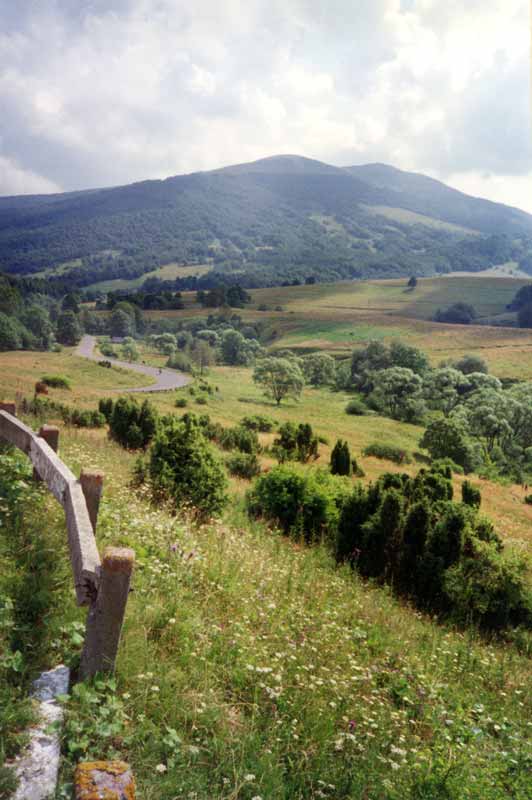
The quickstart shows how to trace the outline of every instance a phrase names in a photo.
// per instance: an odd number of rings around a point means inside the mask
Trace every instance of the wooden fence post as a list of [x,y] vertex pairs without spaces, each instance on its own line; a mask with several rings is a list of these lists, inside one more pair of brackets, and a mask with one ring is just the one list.
[[[42,425],[38,433],[39,437],[43,438],[55,453],[58,453],[59,433],[59,428],[56,426],[46,425]],[[39,476],[38,472],[34,467],[33,472],[33,479],[36,481],[41,481],[41,477]]]
[[92,526],[94,533],[96,533],[97,518],[103,489],[104,473],[99,471],[88,470],[82,469],[80,476],[80,483],[84,495]]
[[135,558],[134,550],[127,548],[107,547],[104,553],[97,596],[90,608],[87,618],[85,642],[81,660],[81,674],[83,679],[89,678],[99,672],[109,672],[114,670]]

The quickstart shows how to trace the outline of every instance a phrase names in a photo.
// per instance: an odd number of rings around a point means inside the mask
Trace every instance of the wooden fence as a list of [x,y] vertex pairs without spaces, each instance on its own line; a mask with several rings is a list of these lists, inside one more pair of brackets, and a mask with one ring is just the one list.
[[0,438],[15,446],[28,455],[33,465],[35,479],[43,481],[65,511],[69,552],[78,606],[89,606],[80,672],[83,679],[100,672],[112,671],[115,664],[135,558],[134,551],[128,548],[107,547],[100,559],[95,537],[98,509],[103,487],[103,473],[82,470],[79,481],[57,455],[59,435],[59,429],[53,426],[44,425],[37,434],[16,417],[15,403],[0,403]]

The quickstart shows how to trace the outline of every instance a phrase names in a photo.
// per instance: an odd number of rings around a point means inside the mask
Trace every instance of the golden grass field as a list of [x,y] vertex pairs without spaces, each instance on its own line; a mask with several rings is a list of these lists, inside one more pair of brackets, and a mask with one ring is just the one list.
[[[532,330],[483,324],[467,325],[451,325],[431,322],[436,310],[460,301],[473,304],[480,322],[495,318],[515,319],[515,314],[506,312],[506,308],[519,288],[530,281],[521,279],[476,275],[450,277],[419,279],[417,288],[412,291],[407,289],[405,280],[359,281],[252,290],[252,303],[234,312],[249,322],[261,321],[271,347],[278,349],[286,347],[301,351],[323,350],[339,357],[347,356],[354,346],[376,339],[385,341],[400,338],[424,350],[434,365],[445,359],[456,359],[465,353],[474,353],[484,357],[494,375],[505,378],[532,379]],[[147,318],[186,319],[197,317],[206,318],[211,311],[201,308],[195,301],[195,293],[184,293],[185,308],[180,311],[147,311]]]

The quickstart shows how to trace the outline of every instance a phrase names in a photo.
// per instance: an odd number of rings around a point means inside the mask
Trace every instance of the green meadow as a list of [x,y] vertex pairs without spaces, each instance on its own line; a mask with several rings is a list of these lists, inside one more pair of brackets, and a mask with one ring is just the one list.
[[[44,421],[60,424],[60,455],[77,475],[82,467],[103,469],[106,480],[97,531],[98,545],[133,546],[137,562],[115,677],[77,686],[67,700],[59,799],[72,798],[72,771],[77,760],[120,758],[132,763],[142,800],[529,800],[532,702],[530,660],[519,634],[505,641],[440,623],[393,596],[391,589],[364,581],[350,568],[337,566],[325,546],[307,547],[244,513],[249,481],[230,479],[231,501],[223,517],[198,526],[185,510],[152,503],[147,487],[131,484],[136,455],[111,442],[105,429],[75,429],[50,416],[46,420],[25,417],[35,429]],[[252,304],[237,312],[246,320],[262,320],[269,348],[321,349],[343,359],[356,344],[399,337],[425,349],[434,363],[469,352],[480,353],[496,376],[532,377],[532,332],[507,327],[438,325],[429,321],[433,309],[462,299],[487,316],[500,315],[523,281],[475,277],[463,280],[451,277],[422,280],[411,294],[400,281],[292,287],[254,291]],[[22,696],[36,670],[65,661],[77,667],[85,611],[76,607],[70,580],[64,521],[59,505],[32,481],[23,456],[16,461],[18,491],[29,500],[23,518],[14,514],[9,501],[0,508],[0,596],[14,597],[13,618],[29,613],[20,588],[41,577],[43,590],[31,605],[30,623],[42,618],[36,650],[29,626],[21,632],[22,674],[10,677],[20,688],[0,715],[0,747],[15,753],[32,713]],[[248,415],[267,415],[278,425],[286,421],[309,422],[321,439],[316,467],[327,467],[336,438],[345,438],[369,482],[386,471],[415,473],[427,459],[418,444],[424,428],[375,415],[347,415],[348,393],[305,387],[299,401],[285,400],[277,407],[253,382],[251,368],[215,366],[205,375],[212,393],[198,392],[198,378],[179,390],[147,395],[162,414],[205,413],[227,427]],[[94,409],[102,398],[118,396],[150,380],[129,370],[106,369],[65,347],[61,353],[0,352],[0,397],[5,400],[32,396],[35,384],[44,374],[63,375],[72,388],[49,388],[49,398],[78,409]],[[468,476],[482,492],[482,511],[492,520],[510,551],[530,552],[532,507],[524,503],[526,488]],[[412,462],[400,466],[362,454],[366,446],[376,442],[406,449]],[[188,320],[208,315],[188,294],[183,312],[149,312],[148,317]],[[140,359],[161,367],[167,358],[140,342]],[[272,469],[273,457],[260,455],[262,470]],[[273,434],[259,434],[262,445],[272,444]],[[458,498],[463,478],[456,474],[453,483]]]

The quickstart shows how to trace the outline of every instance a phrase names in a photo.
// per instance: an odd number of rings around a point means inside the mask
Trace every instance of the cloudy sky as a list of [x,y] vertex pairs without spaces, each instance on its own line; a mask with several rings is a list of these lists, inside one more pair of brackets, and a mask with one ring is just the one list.
[[532,211],[532,137],[530,121],[530,0],[0,0],[0,195],[57,191],[112,185],[211,168],[281,153],[295,153],[341,165],[380,161],[433,175],[460,189]]

